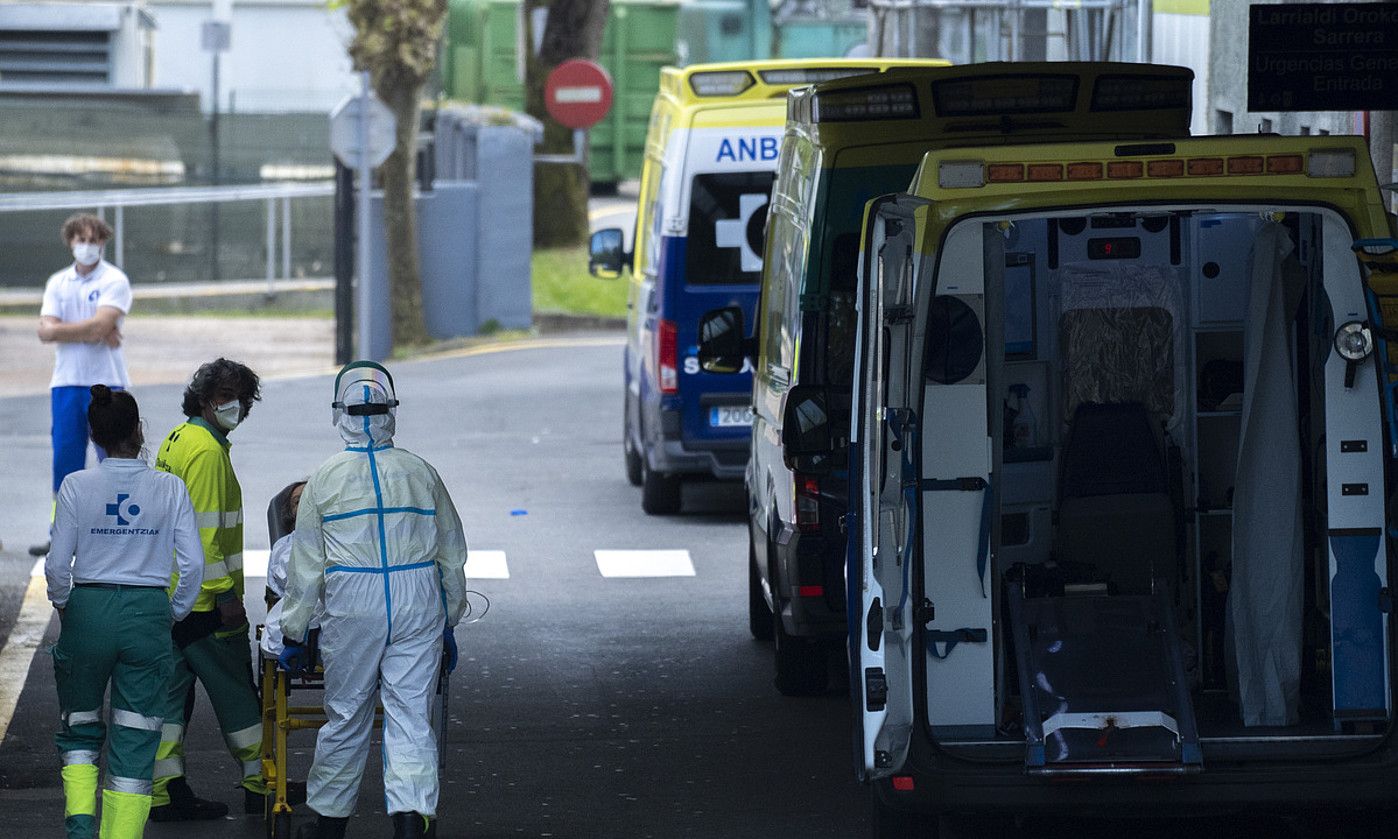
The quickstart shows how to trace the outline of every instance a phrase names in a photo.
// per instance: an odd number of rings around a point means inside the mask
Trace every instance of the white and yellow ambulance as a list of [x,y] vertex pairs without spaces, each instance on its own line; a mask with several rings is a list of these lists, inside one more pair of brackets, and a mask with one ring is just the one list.
[[872,59],[784,60],[664,67],[650,118],[632,254],[624,253],[622,231],[614,228],[593,234],[589,267],[597,276],[618,276],[629,263],[632,277],[628,301],[628,338],[624,367],[625,401],[624,455],[628,479],[642,487],[642,507],[649,513],[670,513],[679,510],[683,479],[740,479],[747,463],[751,416],[751,376],[717,376],[702,371],[696,358],[698,317],[710,309],[734,304],[752,316],[760,283],[766,215],[786,112],[785,94],[791,89],[831,79],[878,73],[891,67],[946,64],[937,60]]
[[[877,836],[935,836],[942,820],[964,814],[1203,812],[1250,806],[1281,810],[1336,805],[1390,808],[1398,801],[1398,746],[1393,731],[1392,545],[1387,512],[1398,450],[1390,321],[1398,315],[1398,244],[1362,138],[1253,136],[1017,141],[1013,125],[1088,116],[1106,123],[1149,107],[1189,107],[1162,85],[1036,67],[985,79],[929,80],[912,91],[919,107],[956,125],[1005,124],[1004,138],[928,152],[907,190],[868,203],[859,260],[858,325],[850,438],[849,586],[851,684],[858,722],[857,769],[873,785]],[[830,394],[796,387],[786,395],[790,451],[804,457],[830,451]]]

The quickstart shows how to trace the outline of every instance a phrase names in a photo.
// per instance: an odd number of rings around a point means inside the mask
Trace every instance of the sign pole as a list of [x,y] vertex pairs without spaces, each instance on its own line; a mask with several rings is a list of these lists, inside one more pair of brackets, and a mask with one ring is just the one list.
[[357,354],[359,358],[368,358],[371,347],[370,309],[372,298],[370,286],[372,273],[371,260],[371,226],[370,222],[372,173],[369,150],[369,109],[366,104],[370,96],[370,72],[361,70],[361,85],[363,105],[358,110],[358,164],[359,204],[357,212],[357,245],[358,287],[356,313],[358,325]]

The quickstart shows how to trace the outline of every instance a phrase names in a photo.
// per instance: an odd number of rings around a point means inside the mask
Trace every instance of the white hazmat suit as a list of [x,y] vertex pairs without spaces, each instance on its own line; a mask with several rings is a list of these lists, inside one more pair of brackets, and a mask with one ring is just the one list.
[[324,603],[319,646],[324,666],[326,724],[320,729],[314,761],[308,777],[308,806],[322,816],[342,818],[352,815],[369,748],[377,691],[384,707],[383,744],[384,781],[387,812],[436,816],[439,790],[437,746],[429,719],[443,653],[443,631],[458,624],[466,606],[466,543],[460,519],[438,473],[422,458],[393,446],[397,400],[388,371],[373,362],[354,362],[342,369],[335,386],[334,422],[348,447],[325,461],[309,480],[300,503],[281,623],[286,638],[304,640],[318,600]]

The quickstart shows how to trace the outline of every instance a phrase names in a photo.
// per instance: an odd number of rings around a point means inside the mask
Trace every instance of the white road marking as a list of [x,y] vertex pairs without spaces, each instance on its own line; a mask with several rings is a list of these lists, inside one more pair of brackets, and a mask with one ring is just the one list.
[[688,550],[595,550],[594,556],[601,575],[610,578],[661,577],[691,577],[696,575]]
[[258,550],[244,550],[243,555],[243,569],[245,579],[256,577],[266,579],[270,554],[270,550],[260,549]]
[[469,549],[465,570],[465,575],[468,581],[476,579],[509,579],[510,575],[505,550],[485,550]]
[[17,620],[0,652],[0,743],[4,740],[26,681],[33,659],[44,638],[53,610],[47,599],[46,579],[43,573],[43,558],[35,562]]

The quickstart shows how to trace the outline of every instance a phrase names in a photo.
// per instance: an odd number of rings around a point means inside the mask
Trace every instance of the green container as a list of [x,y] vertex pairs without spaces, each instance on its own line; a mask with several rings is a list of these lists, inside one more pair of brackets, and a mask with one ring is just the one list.
[[680,9],[678,38],[682,64],[776,59],[846,57],[851,50],[867,41],[867,14],[847,0],[824,0],[814,9],[803,6],[775,13],[769,0],[686,0]]
[[681,63],[686,64],[762,60],[774,58],[771,6],[768,0],[689,0],[682,5],[679,17],[679,36]]
[[[658,89],[659,68],[676,63],[675,42],[678,0],[612,0],[598,61],[612,77],[614,90],[612,106],[607,116],[590,131],[589,173],[593,182],[603,186],[640,176],[650,108]],[[451,0],[443,57],[443,83],[448,98],[523,110],[524,102],[521,13],[519,0]]]

